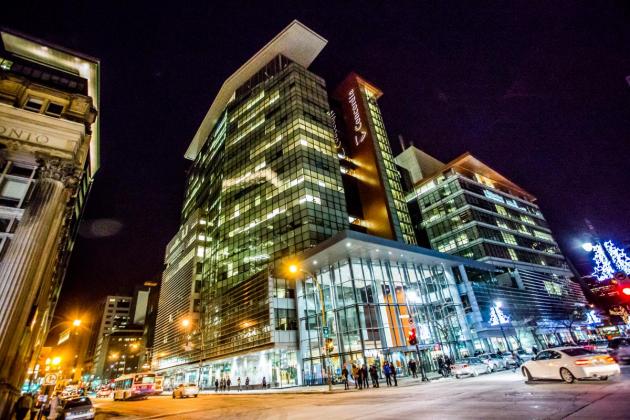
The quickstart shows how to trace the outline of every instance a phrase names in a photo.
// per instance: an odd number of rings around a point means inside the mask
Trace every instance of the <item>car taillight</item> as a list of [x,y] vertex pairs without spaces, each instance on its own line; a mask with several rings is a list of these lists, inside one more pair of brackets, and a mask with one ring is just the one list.
[[580,366],[589,365],[593,362],[591,360],[587,359],[579,359],[574,362],[576,366]]
[[604,359],[605,362],[610,364],[611,363],[615,363],[615,359],[614,358],[610,356],[606,356]]

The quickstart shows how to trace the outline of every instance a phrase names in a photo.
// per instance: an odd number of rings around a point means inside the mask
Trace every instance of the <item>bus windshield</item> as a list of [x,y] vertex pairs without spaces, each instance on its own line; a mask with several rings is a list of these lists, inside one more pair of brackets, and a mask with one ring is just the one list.
[[145,374],[141,375],[136,375],[134,382],[136,384],[151,384],[155,383],[155,375],[153,374]]

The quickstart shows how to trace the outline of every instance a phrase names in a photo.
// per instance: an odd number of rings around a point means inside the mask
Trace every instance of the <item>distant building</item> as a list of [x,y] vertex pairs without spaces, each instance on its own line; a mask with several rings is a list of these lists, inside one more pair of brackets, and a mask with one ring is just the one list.
[[27,373],[26,366],[37,358],[39,350],[44,343],[74,244],[74,239],[93,178],[99,166],[99,124],[98,120],[100,68],[99,60],[8,30],[0,30],[0,182],[0,321],[0,418],[7,417]]
[[[510,334],[511,347],[550,344],[572,340],[574,325],[569,328],[568,320],[577,305],[584,305],[586,301],[579,285],[570,279],[575,275],[570,269],[533,195],[467,152],[447,164],[442,164],[434,158],[412,146],[396,157],[396,162],[406,170],[414,185],[407,198],[416,229],[427,234],[431,248],[438,251],[478,260],[500,268],[503,272],[490,279],[485,276],[467,283],[464,301],[472,326],[480,336],[487,336],[494,346],[503,347],[498,325],[488,325],[496,301],[500,301],[504,312],[511,314],[511,327],[520,326]],[[468,277],[473,280],[476,276],[469,273]]]
[[[163,274],[155,323],[155,329],[152,352],[152,360],[156,366],[169,366],[167,360],[176,361],[190,361],[198,359],[200,350],[199,341],[200,337],[198,325],[201,287],[202,283],[201,278],[204,240],[207,218],[203,217],[201,212],[198,210],[193,212],[182,225],[177,233],[167,246],[167,252],[165,260],[166,268]],[[182,325],[184,320],[188,322],[187,326]]]
[[148,295],[146,307],[146,313],[144,317],[143,328],[143,352],[140,356],[139,366],[141,367],[141,370],[147,370],[151,369],[151,362],[153,354],[157,316],[160,292],[160,281],[147,281],[143,283],[143,290],[148,291]]
[[107,296],[99,306],[98,312],[100,315],[100,323],[96,324],[92,340],[90,351],[93,355],[93,363],[92,374],[97,378],[102,378],[108,357],[108,336],[116,331],[126,329],[131,323],[131,315],[132,296]]
[[143,328],[136,325],[129,325],[123,328],[117,329],[104,335],[102,342],[102,348],[106,350],[102,359],[103,363],[102,368],[98,375],[99,379],[103,382],[113,379],[124,374],[134,373],[142,370],[141,365],[143,338]]

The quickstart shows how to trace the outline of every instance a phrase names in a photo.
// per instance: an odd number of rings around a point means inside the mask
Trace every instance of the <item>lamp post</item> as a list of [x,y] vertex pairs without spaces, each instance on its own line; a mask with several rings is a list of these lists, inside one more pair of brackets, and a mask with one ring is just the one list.
[[327,375],[328,390],[332,392],[332,371],[331,367],[329,349],[327,345],[328,340],[327,333],[328,329],[325,308],[324,296],[323,291],[315,273],[304,270],[300,268],[295,264],[291,264],[289,267],[289,272],[294,274],[301,272],[311,277],[319,293],[322,318],[321,330],[324,343],[325,355],[325,359],[328,364],[326,371]]

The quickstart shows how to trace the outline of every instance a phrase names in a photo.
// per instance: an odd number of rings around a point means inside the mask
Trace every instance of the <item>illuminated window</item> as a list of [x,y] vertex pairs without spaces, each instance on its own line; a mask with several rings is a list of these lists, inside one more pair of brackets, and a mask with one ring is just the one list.
[[513,249],[509,248],[508,251],[509,254],[511,259],[515,261],[517,261],[519,260],[517,255],[515,251]]
[[41,99],[30,97],[27,101],[24,106],[25,109],[36,112],[40,112],[42,108],[43,104],[43,100]]
[[499,205],[495,205],[497,212],[498,213],[503,216],[509,216],[509,215],[506,209],[503,207]]

